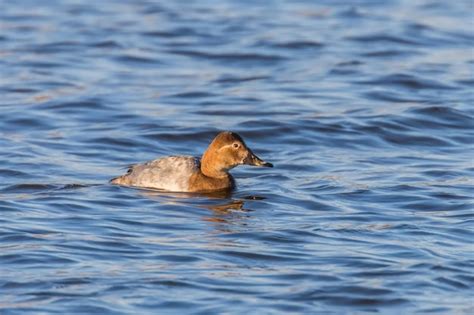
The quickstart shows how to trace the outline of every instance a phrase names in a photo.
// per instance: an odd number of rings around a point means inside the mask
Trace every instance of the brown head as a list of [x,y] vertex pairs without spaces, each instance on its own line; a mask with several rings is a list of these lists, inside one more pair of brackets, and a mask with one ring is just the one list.
[[255,155],[246,145],[242,138],[236,133],[225,131],[218,134],[211,143],[204,154],[201,160],[201,171],[207,176],[217,178],[226,177],[229,170],[239,165],[245,164],[250,165],[268,167],[273,167],[272,163],[265,162]]

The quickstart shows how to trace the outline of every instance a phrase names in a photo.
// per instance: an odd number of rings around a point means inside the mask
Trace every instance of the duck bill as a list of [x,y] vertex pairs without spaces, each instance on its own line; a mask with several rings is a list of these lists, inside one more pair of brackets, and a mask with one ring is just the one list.
[[273,167],[273,164],[266,162],[262,160],[254,154],[249,149],[249,152],[247,156],[243,161],[243,164],[251,165],[255,166],[268,167]]

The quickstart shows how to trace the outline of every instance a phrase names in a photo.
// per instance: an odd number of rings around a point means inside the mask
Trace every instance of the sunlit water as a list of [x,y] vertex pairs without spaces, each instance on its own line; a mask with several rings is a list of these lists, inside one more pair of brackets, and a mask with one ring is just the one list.
[[[348,5],[346,1],[119,1],[1,0],[0,5],[0,314],[68,314],[245,313],[254,314],[327,313],[415,313],[472,314],[474,285],[473,212],[474,67],[472,1],[387,1],[357,0]],[[230,195],[190,195],[168,194],[108,185],[109,178],[124,173],[126,165],[172,154],[200,155],[219,129],[239,132],[256,153],[276,166],[272,169],[241,167],[233,171],[239,187]]]

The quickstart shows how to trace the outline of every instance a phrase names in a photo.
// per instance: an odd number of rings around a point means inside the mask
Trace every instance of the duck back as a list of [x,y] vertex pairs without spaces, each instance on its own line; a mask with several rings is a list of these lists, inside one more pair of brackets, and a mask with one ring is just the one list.
[[138,164],[131,166],[126,174],[115,178],[110,181],[114,184],[160,189],[178,192],[183,191],[187,191],[188,189],[190,179],[193,174],[200,172],[200,158],[189,156],[171,156],[150,161],[142,164]]

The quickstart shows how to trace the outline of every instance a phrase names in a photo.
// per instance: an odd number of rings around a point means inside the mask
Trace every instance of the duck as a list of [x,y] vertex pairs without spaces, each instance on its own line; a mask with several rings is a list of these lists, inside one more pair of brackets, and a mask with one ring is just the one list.
[[235,181],[229,171],[235,167],[241,165],[249,165],[263,167],[273,167],[273,164],[265,161],[256,156],[246,144],[240,135],[231,131],[222,131],[216,135],[205,151],[201,158],[192,156],[167,156],[143,163],[130,166],[126,174],[114,178],[110,180],[111,184],[124,186],[155,189],[172,192],[183,192],[200,193],[235,189]]

